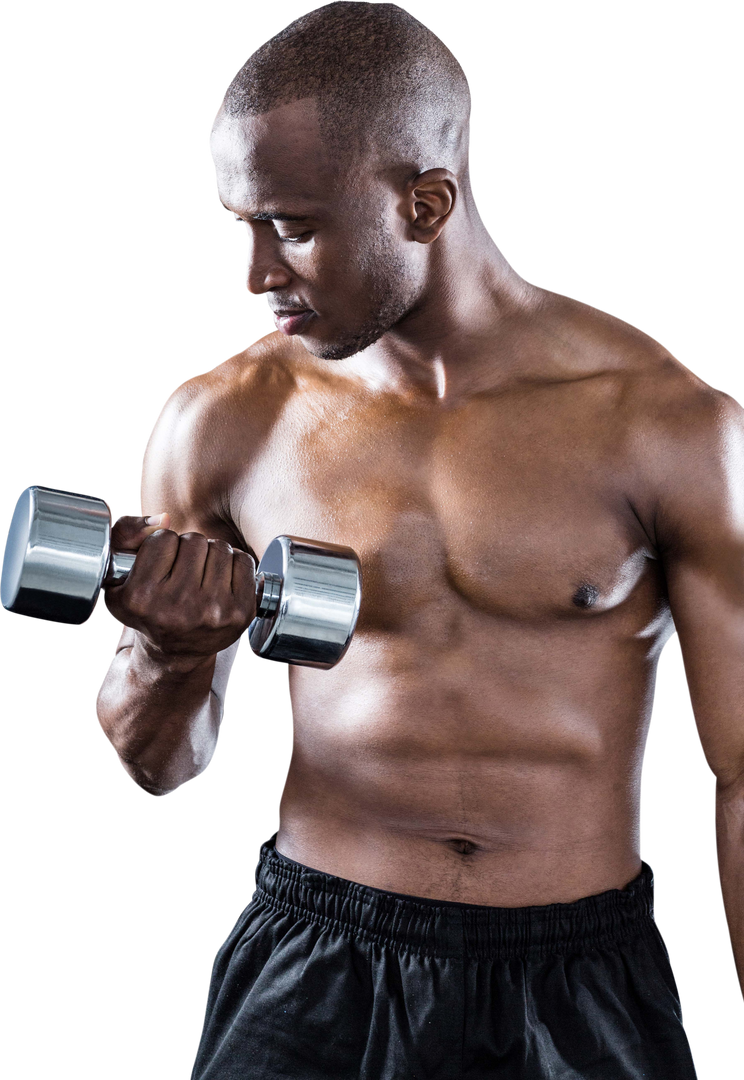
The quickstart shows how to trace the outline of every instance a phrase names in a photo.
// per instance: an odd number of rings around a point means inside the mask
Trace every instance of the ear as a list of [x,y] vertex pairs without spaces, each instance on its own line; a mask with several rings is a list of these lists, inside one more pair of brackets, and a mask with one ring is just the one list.
[[431,169],[421,173],[409,182],[407,196],[407,214],[411,239],[423,244],[428,244],[436,240],[442,231],[454,208],[459,191],[458,181],[454,174],[446,169]]

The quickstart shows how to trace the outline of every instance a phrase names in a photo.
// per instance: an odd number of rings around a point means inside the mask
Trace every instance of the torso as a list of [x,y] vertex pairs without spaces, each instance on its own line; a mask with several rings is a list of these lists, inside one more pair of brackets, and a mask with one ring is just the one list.
[[639,396],[653,387],[654,343],[615,320],[561,299],[561,335],[516,328],[502,346],[511,352],[527,341],[535,355],[485,389],[454,401],[371,388],[353,374],[353,364],[314,361],[295,343],[272,335],[258,362],[248,361],[238,409],[262,411],[262,438],[233,459],[229,510],[242,536],[259,557],[274,535],[288,533],[352,546],[361,557],[364,601],[355,637],[345,659],[331,671],[289,668],[295,727],[294,751],[282,803],[278,849],[292,859],[336,875],[395,892],[470,903],[509,906],[563,902],[627,884],[640,870],[638,827],[640,773],[658,653],[672,629],[662,566],[633,498],[639,481],[639,452],[632,420]]

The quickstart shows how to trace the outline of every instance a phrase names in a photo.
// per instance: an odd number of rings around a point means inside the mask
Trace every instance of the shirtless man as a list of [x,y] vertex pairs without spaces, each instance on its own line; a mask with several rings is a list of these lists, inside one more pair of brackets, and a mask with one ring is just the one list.
[[240,636],[254,615],[253,562],[281,531],[353,546],[361,557],[364,591],[357,633],[345,659],[333,670],[288,669],[296,738],[276,836],[263,846],[255,896],[217,958],[194,1079],[391,1080],[690,1079],[695,1076],[664,946],[652,918],[652,875],[639,856],[640,773],[659,651],[677,626],[703,747],[718,781],[718,836],[724,897],[739,974],[744,977],[744,580],[743,419],[734,401],[702,383],[649,337],[613,317],[527,283],[509,266],[481,224],[468,180],[468,85],[456,60],[432,33],[394,4],[337,3],[312,11],[262,47],[235,77],[215,123],[213,143],[221,201],[245,225],[250,245],[248,289],[267,296],[279,330],[174,393],[157,423],[144,463],[143,519],[120,519],[115,540],[139,552],[127,583],[107,589],[107,605],[126,627],[99,699],[100,720],[131,776],[153,795],[167,793],[204,770],[215,747],[227,679]]

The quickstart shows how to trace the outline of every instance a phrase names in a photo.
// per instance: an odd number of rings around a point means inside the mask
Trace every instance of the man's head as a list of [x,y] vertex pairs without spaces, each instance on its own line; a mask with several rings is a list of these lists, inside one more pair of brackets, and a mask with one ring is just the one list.
[[248,282],[251,292],[268,292],[273,311],[305,310],[313,313],[301,318],[278,320],[280,329],[301,334],[304,346],[317,356],[338,360],[367,347],[412,311],[426,288],[430,245],[439,235],[454,207],[459,184],[467,185],[468,83],[456,60],[435,35],[396,5],[342,2],[316,9],[293,23],[257,51],[233,80],[214,125],[213,144],[220,195],[226,206],[247,223],[253,242]]

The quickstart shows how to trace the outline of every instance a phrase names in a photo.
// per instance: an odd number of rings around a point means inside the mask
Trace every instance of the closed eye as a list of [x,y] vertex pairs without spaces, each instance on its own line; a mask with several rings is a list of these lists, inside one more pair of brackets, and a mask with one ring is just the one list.
[[[299,237],[281,237],[278,233],[278,239],[284,244],[295,244],[304,237],[309,237],[310,232],[300,232]],[[240,218],[231,213],[230,218],[233,225],[241,225],[244,229],[246,222]]]

